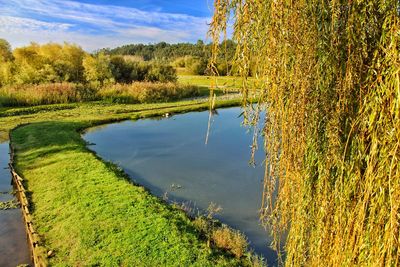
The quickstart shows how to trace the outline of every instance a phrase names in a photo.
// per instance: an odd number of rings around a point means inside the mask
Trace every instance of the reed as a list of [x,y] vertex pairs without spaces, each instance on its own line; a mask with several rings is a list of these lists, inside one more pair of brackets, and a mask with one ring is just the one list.
[[241,232],[233,230],[225,226],[223,226],[213,231],[212,235],[212,239],[216,246],[216,247],[225,249],[231,252],[236,258],[242,258],[247,251],[248,243],[246,238]]
[[170,83],[150,82],[136,82],[129,84],[117,84],[101,89],[98,93],[98,95],[101,99],[115,103],[137,103],[164,102],[198,96],[200,95],[200,91],[199,87],[191,85],[185,85],[169,82]]
[[57,104],[77,102],[87,101],[96,99],[96,90],[88,85],[85,86],[81,84],[67,83],[48,83],[50,84],[27,85],[6,86],[0,89],[0,106],[31,106],[49,104]]
[[131,84],[117,84],[105,85],[102,87],[96,86],[89,83],[85,84],[63,83],[54,83],[34,85],[26,85],[6,86],[0,89],[0,106],[12,107],[19,106],[32,106],[50,104],[60,104],[80,102],[95,101],[100,100],[115,103],[151,103],[172,101],[190,97],[195,97],[201,95],[200,87],[187,84],[185,85],[169,82],[170,83],[152,82],[135,82]]

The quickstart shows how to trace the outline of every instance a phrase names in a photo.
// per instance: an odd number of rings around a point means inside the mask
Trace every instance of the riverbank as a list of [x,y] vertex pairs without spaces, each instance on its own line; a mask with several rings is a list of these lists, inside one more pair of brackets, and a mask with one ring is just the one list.
[[[70,108],[44,112],[34,108],[31,113],[17,116],[8,116],[0,118],[2,132],[17,127],[16,122],[20,124],[31,123],[17,128],[11,132],[11,141],[16,150],[16,168],[26,181],[26,187],[31,192],[32,212],[37,230],[42,237],[48,251],[53,250],[54,254],[49,260],[50,265],[100,265],[104,266],[123,265],[149,266],[166,265],[230,266],[241,265],[251,265],[250,261],[245,257],[238,259],[227,253],[208,246],[185,213],[166,204],[150,194],[142,187],[130,184],[115,165],[104,162],[87,149],[85,142],[81,139],[79,131],[91,126],[117,120],[132,119],[204,109],[208,107],[207,103],[195,101],[146,105],[108,105],[97,103],[76,105]],[[218,102],[219,106],[233,106],[239,103],[235,100]]]

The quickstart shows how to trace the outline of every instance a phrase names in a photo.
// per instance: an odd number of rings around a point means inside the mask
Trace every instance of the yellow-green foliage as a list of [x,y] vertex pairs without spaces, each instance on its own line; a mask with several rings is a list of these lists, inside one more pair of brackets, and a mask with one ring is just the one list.
[[188,74],[199,75],[203,75],[206,73],[207,67],[207,60],[203,58],[199,57],[190,56],[186,56],[182,57],[179,57],[171,64],[178,68],[184,68]]
[[[317,0],[276,1],[272,0],[216,0],[211,35],[215,42],[213,58],[215,62],[221,32],[226,32],[227,19],[234,13],[234,38],[238,43],[235,64],[243,77],[247,78],[250,68],[256,78],[255,85],[261,92],[256,110],[245,115],[247,122],[257,125],[260,109],[266,107],[267,116],[263,130],[268,165],[264,186],[263,210],[264,220],[274,229],[276,249],[282,246],[279,239],[283,230],[288,232],[286,247],[286,266],[399,266],[400,176],[400,66],[399,49],[400,43],[399,2],[394,0],[357,0],[353,1]],[[244,104],[251,93],[247,81],[243,82]],[[277,192],[276,200],[272,197]]]
[[31,45],[24,47],[16,48],[13,52],[14,59],[12,62],[14,66],[13,76],[7,84],[34,84],[50,82],[61,82],[72,81],[77,82],[83,80],[83,72],[82,61],[85,54],[86,54],[80,47],[65,43],[63,45],[52,43],[41,45],[33,43]]
[[84,75],[87,81],[94,83],[99,83],[99,85],[103,85],[105,83],[114,83],[113,76],[110,67],[110,58],[104,54],[100,53],[99,55],[95,56],[90,55],[86,55],[83,60],[82,64],[84,68]]
[[5,39],[0,39],[0,63],[11,60],[12,59],[12,55],[11,46]]

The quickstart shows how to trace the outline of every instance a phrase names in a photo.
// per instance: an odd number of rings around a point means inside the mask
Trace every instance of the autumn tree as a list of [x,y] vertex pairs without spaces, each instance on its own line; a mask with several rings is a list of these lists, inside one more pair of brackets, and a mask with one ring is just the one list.
[[0,62],[4,62],[11,61],[13,57],[12,54],[11,46],[8,41],[7,41],[4,39],[0,39]]
[[102,53],[95,56],[90,55],[86,55],[83,61],[84,73],[86,80],[93,83],[101,86],[108,82],[113,82],[113,75],[110,66],[110,58]]
[[31,84],[58,82],[83,82],[83,68],[82,61],[86,53],[78,46],[65,43],[63,45],[52,43],[41,45],[33,43],[31,45],[23,47],[17,48],[13,51],[15,70],[14,82],[18,84]]
[[[214,41],[211,68],[216,74],[221,35],[227,34],[230,18],[233,18],[233,38],[236,43],[235,66],[243,78],[243,104],[247,109],[244,120],[255,127],[255,134],[261,132],[265,139],[266,160],[267,164],[264,188],[262,219],[274,232],[274,247],[278,250],[285,247],[285,266],[400,266],[400,101],[400,35],[399,0],[357,0],[353,1],[315,0],[278,1],[274,0],[215,0],[215,11],[211,26],[211,35]],[[266,116],[262,129],[257,128],[261,110],[266,110]],[[283,233],[287,235],[286,245],[281,244]],[[257,99],[257,105],[248,105],[250,99]],[[254,78],[250,83],[247,79],[251,71]]]

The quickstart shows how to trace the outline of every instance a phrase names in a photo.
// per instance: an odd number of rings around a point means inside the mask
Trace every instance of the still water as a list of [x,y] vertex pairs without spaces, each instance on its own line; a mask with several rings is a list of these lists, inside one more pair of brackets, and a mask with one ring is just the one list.
[[161,197],[167,195],[168,200],[188,203],[204,212],[211,202],[222,207],[222,211],[214,217],[243,233],[248,237],[252,250],[266,258],[269,264],[274,264],[277,255],[268,246],[270,242],[269,235],[259,223],[259,211],[261,204],[263,174],[264,176],[263,151],[258,151],[256,157],[257,166],[253,167],[248,164],[250,157],[250,146],[252,142],[252,135],[247,128],[241,126],[241,108],[218,109],[218,115],[214,116],[208,143],[204,144],[207,130],[208,112],[195,112],[162,119],[148,119],[111,124],[90,129],[85,133],[84,140],[95,145],[89,146],[102,158],[116,163],[123,168],[135,182],[148,188],[154,194]]
[[[11,209],[9,210],[0,210],[0,266],[5,267],[14,267],[20,264],[29,264],[31,263],[27,240],[23,220],[21,209]],[[12,190],[11,177],[10,172],[7,168],[9,160],[9,148],[8,143],[0,143],[0,201],[8,201],[14,199],[14,196],[11,194]]]

